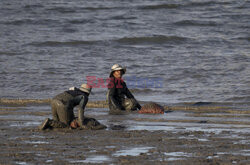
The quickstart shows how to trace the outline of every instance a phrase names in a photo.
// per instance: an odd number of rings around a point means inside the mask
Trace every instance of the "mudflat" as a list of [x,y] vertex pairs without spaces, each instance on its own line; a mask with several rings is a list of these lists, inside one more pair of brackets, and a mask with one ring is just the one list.
[[250,132],[249,111],[234,109],[229,110],[227,106],[209,105],[200,106],[190,105],[178,105],[167,107],[164,114],[144,114],[132,113],[124,115],[109,115],[108,110],[105,106],[96,108],[89,106],[85,112],[86,116],[95,118],[100,122],[109,128],[102,130],[61,129],[46,130],[42,131],[37,128],[45,118],[51,118],[51,111],[48,103],[35,103],[22,105],[1,103],[0,110],[0,143],[1,147],[0,154],[0,164],[103,164],[250,164]]

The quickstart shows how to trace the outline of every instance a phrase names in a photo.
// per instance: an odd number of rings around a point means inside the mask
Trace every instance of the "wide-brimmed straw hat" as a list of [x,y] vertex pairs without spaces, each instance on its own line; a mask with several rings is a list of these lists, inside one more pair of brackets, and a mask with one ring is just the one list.
[[122,67],[122,66],[118,64],[114,64],[111,68],[110,76],[112,76],[113,72],[118,70],[122,70],[124,75],[126,71],[126,67]]
[[82,91],[90,94],[91,92],[92,87],[87,84],[82,84],[80,88],[78,88]]

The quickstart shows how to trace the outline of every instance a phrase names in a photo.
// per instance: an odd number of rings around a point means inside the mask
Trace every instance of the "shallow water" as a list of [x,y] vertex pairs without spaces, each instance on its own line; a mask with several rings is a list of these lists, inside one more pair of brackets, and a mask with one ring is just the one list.
[[189,157],[193,155],[189,153],[179,152],[171,152],[169,153],[165,153],[163,154],[167,156],[180,157]]
[[[26,0],[20,1],[14,0],[1,2],[0,11],[0,73],[1,77],[0,98],[50,98],[72,86],[77,86],[86,81],[86,76],[95,76],[99,78],[108,78],[110,68],[115,62],[127,66],[127,72],[124,79],[131,79],[128,83],[135,89],[134,94],[138,100],[149,101],[158,101],[166,103],[192,102],[201,101],[224,102],[239,102],[243,104],[249,101],[250,96],[249,81],[250,77],[249,30],[250,25],[249,16],[250,2],[246,0],[230,0],[226,1],[198,0],[151,1],[147,0],[131,1],[112,0],[104,3],[98,0],[86,1],[58,0],[50,1],[38,0],[34,1]],[[92,90],[96,94],[90,96],[90,100],[104,100],[106,89],[98,88]],[[161,82],[156,83],[161,88],[155,88],[147,86],[150,80],[141,78],[162,78]]]
[[68,162],[72,163],[102,163],[107,162],[111,160],[110,158],[104,155],[97,155],[89,157],[84,160],[74,160]]
[[[142,114],[133,113],[125,115],[109,115],[107,108],[86,108],[85,112],[85,116],[95,118],[101,123],[107,126],[107,130],[124,130],[133,131],[137,130],[158,131],[185,132],[193,132],[200,131],[204,133],[210,133],[219,134],[225,131],[229,131],[233,134],[244,134],[250,133],[250,127],[248,121],[248,115],[241,114],[241,118],[237,118],[237,114],[235,116],[224,118],[225,117],[216,116],[213,112],[211,117],[202,117],[197,116],[195,117],[191,116],[195,113],[189,112],[176,111],[172,112],[163,114],[155,114],[151,115],[147,114],[146,115]],[[23,128],[27,127],[37,127],[47,118],[52,118],[52,114],[41,115],[40,113],[51,112],[50,106],[46,105],[35,106],[31,105],[26,107],[19,107],[18,112],[14,111],[3,115],[0,115],[0,118],[7,121],[9,127],[15,127]],[[207,138],[199,138],[198,141],[205,141]],[[32,113],[28,115],[27,114],[19,115],[23,112]],[[231,136],[237,139],[237,135],[233,135]],[[77,110],[75,110],[75,116],[77,116]],[[227,114],[219,113],[221,115],[225,115]],[[205,123],[201,123],[201,121],[206,121]]]
[[48,142],[44,141],[24,141],[25,143],[34,144],[50,144]]
[[146,153],[151,149],[155,147],[137,147],[135,148],[126,149],[118,151],[112,155],[116,157],[123,156],[137,156],[143,153]]
[[[2,163],[7,161],[16,164],[42,164],[47,163],[60,164],[60,162],[71,164],[80,164],[84,163],[91,164],[122,164],[126,162],[133,164],[144,164],[152,161],[165,164],[170,162],[176,164],[186,164],[191,162],[194,164],[204,163],[206,161],[233,162],[237,163],[248,162],[250,154],[249,149],[249,141],[250,127],[248,122],[230,123],[235,121],[231,117],[226,118],[213,115],[209,117],[191,117],[197,113],[189,112],[176,111],[161,115],[144,115],[135,113],[124,115],[108,115],[108,108],[87,108],[84,115],[95,118],[101,123],[107,125],[107,130],[82,130],[62,129],[48,130],[40,131],[37,127],[46,118],[52,115],[43,115],[51,109],[48,105],[30,105],[19,107],[15,110],[9,111],[0,115],[1,119],[1,137],[2,141],[1,145],[6,149],[0,152]],[[5,155],[14,155],[10,157],[5,157]],[[27,115],[21,113],[31,113]],[[220,115],[226,115],[221,112]],[[243,116],[249,114],[241,114]],[[205,120],[208,122],[201,122]]]

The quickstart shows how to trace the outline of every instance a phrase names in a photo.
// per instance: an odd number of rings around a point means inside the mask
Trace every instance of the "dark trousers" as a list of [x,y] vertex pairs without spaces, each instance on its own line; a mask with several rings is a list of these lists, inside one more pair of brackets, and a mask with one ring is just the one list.
[[60,94],[53,98],[51,104],[53,120],[55,121],[59,121],[67,125],[70,125],[70,122],[74,120],[75,117],[74,116],[73,108],[74,108],[73,104],[70,100],[74,99],[73,98],[70,94],[63,92],[65,93]]

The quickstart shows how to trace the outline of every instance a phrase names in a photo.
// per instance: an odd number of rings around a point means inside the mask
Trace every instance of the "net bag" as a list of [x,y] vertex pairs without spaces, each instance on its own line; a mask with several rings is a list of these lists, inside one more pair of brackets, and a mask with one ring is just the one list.
[[152,114],[164,114],[164,109],[161,105],[151,102],[152,103],[148,103],[142,106],[142,108],[137,112],[141,114],[147,114],[145,113]]

